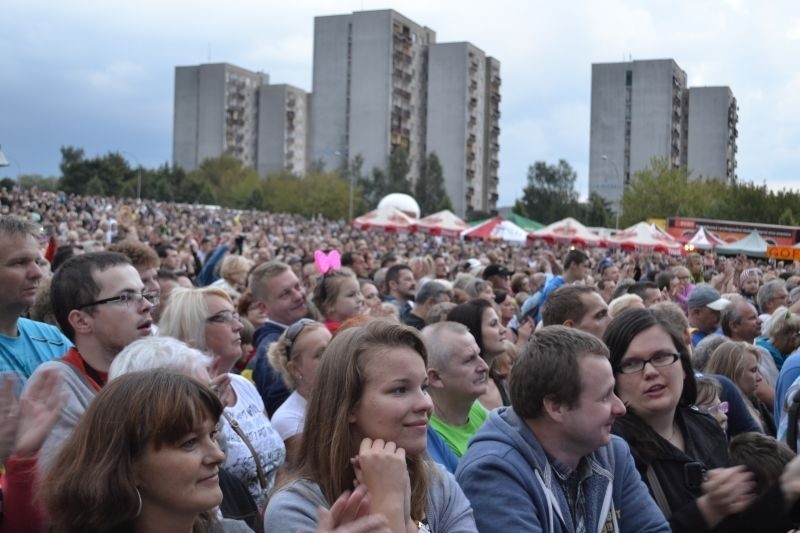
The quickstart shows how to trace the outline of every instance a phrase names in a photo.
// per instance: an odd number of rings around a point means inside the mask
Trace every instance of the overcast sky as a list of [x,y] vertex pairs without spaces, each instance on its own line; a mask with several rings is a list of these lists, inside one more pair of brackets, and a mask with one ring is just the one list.
[[171,161],[174,77],[174,66],[225,61],[244,68],[268,72],[273,83],[289,83],[311,91],[314,16],[391,8],[437,32],[437,42],[469,41],[501,61],[500,205],[509,205],[522,194],[528,166],[539,159],[553,164],[563,157],[578,171],[578,191],[585,197],[588,185],[591,63],[672,58],[687,72],[689,86],[729,85],[739,103],[738,173],[740,180],[764,183],[774,189],[800,187],[800,2],[716,0],[541,2],[537,1],[407,0],[402,2],[286,0],[282,1],[72,0],[4,0],[0,5],[0,146],[12,165],[0,171],[0,176],[34,173],[57,176],[61,145],[83,147],[89,157],[119,150],[132,163],[152,167]]

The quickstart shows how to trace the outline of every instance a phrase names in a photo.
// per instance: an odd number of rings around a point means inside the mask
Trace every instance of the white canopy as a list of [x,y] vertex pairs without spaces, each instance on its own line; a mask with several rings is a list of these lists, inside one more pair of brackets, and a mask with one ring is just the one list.
[[414,232],[416,221],[396,208],[391,207],[389,208],[377,209],[355,218],[352,222],[353,227],[364,230],[373,229],[377,229],[389,232]]
[[601,246],[605,245],[605,241],[599,236],[593,233],[585,226],[574,218],[568,217],[531,233],[528,238],[533,239],[539,238],[549,242],[558,242],[588,246]]
[[763,239],[757,230],[753,230],[746,237],[734,242],[720,245],[715,248],[716,253],[726,255],[738,255],[742,254],[752,257],[766,257],[766,250],[770,243]]
[[616,233],[614,236],[608,239],[608,243],[609,247],[619,247],[627,251],[653,251],[672,254],[670,255],[680,255],[683,250],[683,245],[676,239],[654,224],[649,224],[645,222],[640,222],[636,224]]
[[697,232],[688,240],[687,245],[694,246],[695,249],[706,250],[711,250],[725,242],[712,233],[706,230],[704,226],[700,226]]
[[435,235],[458,236],[465,230],[469,229],[469,225],[449,210],[445,210],[432,214],[417,221],[417,230]]

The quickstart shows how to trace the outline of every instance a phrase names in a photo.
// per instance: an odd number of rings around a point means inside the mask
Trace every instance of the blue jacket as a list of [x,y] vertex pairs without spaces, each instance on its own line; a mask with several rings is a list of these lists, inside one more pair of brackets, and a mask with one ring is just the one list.
[[[500,408],[491,412],[487,420],[471,441],[466,454],[461,458],[456,474],[457,480],[471,502],[479,532],[568,532],[574,529],[566,498],[560,489],[544,450],[530,429],[511,408]],[[589,518],[587,528],[592,533],[619,531],[642,532],[670,532],[667,521],[649,494],[636,469],[627,444],[619,437],[612,437],[611,443],[597,450],[588,456],[593,474],[584,482],[585,505]]]
[[279,373],[273,369],[268,360],[267,353],[270,345],[277,340],[285,330],[286,326],[271,321],[267,321],[255,331],[253,343],[256,348],[256,352],[251,361],[253,370],[253,380],[257,389],[263,400],[269,417],[271,418],[275,412],[288,397],[290,393]]

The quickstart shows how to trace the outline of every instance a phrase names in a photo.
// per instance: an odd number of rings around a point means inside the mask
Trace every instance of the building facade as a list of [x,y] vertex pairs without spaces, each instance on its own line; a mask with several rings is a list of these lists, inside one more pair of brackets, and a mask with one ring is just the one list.
[[328,169],[342,169],[359,154],[364,160],[363,169],[386,168],[393,147],[403,147],[409,154],[412,180],[416,178],[420,159],[426,153],[425,146],[427,66],[427,46],[436,41],[434,32],[391,10],[358,12],[344,15],[316,17],[314,25],[313,97],[310,149],[313,161],[322,161]]
[[693,87],[689,89],[688,112],[688,167],[695,176],[709,178],[720,178],[733,183],[737,180],[736,167],[738,108],[736,99],[729,87]]
[[692,89],[687,88],[687,75],[672,59],[592,64],[590,153],[589,164],[589,191],[597,193],[611,203],[616,212],[625,188],[635,173],[649,167],[653,157],[667,159],[674,168],[689,167],[695,177],[718,177],[735,179],[736,103],[729,88],[716,88],[712,91],[699,90],[692,107]]
[[496,207],[497,198],[499,138],[499,62],[469,43],[436,44],[435,31],[416,23],[391,9],[315,18],[314,37],[313,98],[311,116],[310,160],[322,162],[327,169],[343,169],[359,155],[363,160],[363,169],[369,173],[373,167],[385,169],[394,148],[404,148],[409,155],[411,182],[417,179],[421,162],[427,154],[436,153],[442,163],[446,190],[457,214],[464,216],[474,211],[490,211]]
[[428,112],[427,117],[427,153],[435,153],[442,164],[446,191],[457,214],[467,216],[476,211],[488,211],[496,209],[497,197],[497,159],[499,148],[499,63],[471,43],[437,43],[429,48]]
[[257,170],[261,175],[286,170],[299,174],[305,173],[307,161],[308,94],[304,91],[288,85],[269,85],[269,75],[251,71],[226,63],[176,67],[173,136],[173,164],[189,171],[197,169],[204,160],[226,154],[237,158],[246,166]]

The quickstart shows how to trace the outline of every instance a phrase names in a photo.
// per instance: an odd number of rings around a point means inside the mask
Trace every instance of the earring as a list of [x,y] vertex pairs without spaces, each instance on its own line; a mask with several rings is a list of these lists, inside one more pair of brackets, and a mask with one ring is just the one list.
[[135,517],[139,517],[141,514],[143,505],[142,500],[141,494],[140,493],[138,487],[134,487],[137,495],[138,501],[138,506],[137,511]]

